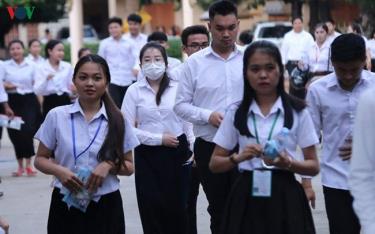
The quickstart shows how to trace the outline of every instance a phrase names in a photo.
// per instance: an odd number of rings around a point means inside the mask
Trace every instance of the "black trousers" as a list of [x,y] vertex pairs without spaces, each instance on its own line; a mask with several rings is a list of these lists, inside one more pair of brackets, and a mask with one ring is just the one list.
[[353,198],[348,190],[336,189],[323,186],[323,190],[325,201],[326,210],[329,222],[330,234],[360,234],[360,226],[359,221],[354,211],[352,206]]
[[214,143],[205,141],[201,138],[197,138],[195,142],[194,149],[194,153],[196,161],[197,167],[201,182],[209,204],[207,210],[210,215],[211,219],[211,224],[210,226],[212,234],[216,234],[220,233],[220,228],[222,224],[222,218],[227,200],[227,198],[230,192],[231,186],[235,180],[238,173],[237,169],[234,169],[228,172],[222,173],[212,173],[209,169],[209,162],[214,149],[215,145]]
[[63,196],[58,188],[53,189],[47,227],[48,234],[125,234],[125,225],[123,207],[122,199],[119,190],[102,196],[98,202],[91,201],[85,213],[73,207],[69,208],[62,200]]
[[191,172],[190,179],[188,196],[187,205],[187,214],[188,218],[187,223],[188,221],[187,228],[187,234],[197,234],[197,221],[196,212],[197,200],[199,193],[199,188],[200,182],[199,177],[198,170],[196,166],[195,166],[191,168]]
[[70,99],[69,94],[65,93],[61,95],[53,94],[46,96],[44,96],[43,103],[43,108],[42,106],[43,112],[43,118],[45,118],[48,112],[52,109],[56,107],[66,105],[71,104],[71,100]]
[[115,103],[118,108],[121,109],[121,106],[126,92],[129,86],[120,86],[113,84],[109,84],[108,90],[111,97]]
[[135,181],[138,206],[144,234],[184,234],[186,231],[186,196],[188,183],[186,170],[191,165],[183,165],[189,157],[189,151],[187,139],[185,135],[178,136],[179,144],[178,148],[174,148],[163,146],[153,146],[141,145],[135,148]]

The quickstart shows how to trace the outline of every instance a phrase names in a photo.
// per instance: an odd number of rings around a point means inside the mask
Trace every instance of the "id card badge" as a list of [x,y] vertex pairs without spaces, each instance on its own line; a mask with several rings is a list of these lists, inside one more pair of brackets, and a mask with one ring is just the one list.
[[253,177],[252,196],[257,197],[271,197],[272,173],[270,170],[262,170],[264,171],[258,170],[254,170],[253,173]]

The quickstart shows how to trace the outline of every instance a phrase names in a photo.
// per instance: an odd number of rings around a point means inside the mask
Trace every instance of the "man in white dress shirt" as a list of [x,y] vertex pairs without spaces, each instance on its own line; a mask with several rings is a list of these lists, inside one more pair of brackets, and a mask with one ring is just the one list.
[[362,234],[371,234],[375,233],[375,156],[375,126],[373,118],[375,114],[375,88],[372,88],[364,93],[359,100],[355,122],[353,144],[353,156],[351,161],[349,181],[350,191],[354,198],[353,206],[355,211],[359,218],[362,229]]
[[106,60],[109,66],[111,74],[111,82],[109,85],[109,92],[116,105],[120,108],[126,91],[129,86],[133,83],[134,79],[133,71],[132,70],[136,60],[137,55],[136,48],[131,40],[124,38],[122,32],[122,19],[117,17],[109,18],[108,25],[108,29],[111,36],[101,41],[98,50],[98,54]]
[[315,42],[311,34],[307,32],[303,29],[303,22],[302,17],[298,17],[292,18],[293,29],[285,34],[282,44],[281,49],[281,53],[284,66],[285,64],[286,69],[290,75],[292,71],[297,65],[298,61],[302,60],[303,54],[304,49],[308,46],[312,45]]
[[211,228],[212,234],[216,234],[220,232],[221,221],[225,205],[234,175],[233,171],[224,173],[214,174],[209,170],[208,166],[215,144],[213,141],[215,134],[223,119],[225,112],[232,103],[240,101],[243,95],[243,78],[242,73],[243,65],[243,52],[238,49],[235,43],[239,27],[239,23],[236,6],[231,1],[216,1],[209,7],[209,21],[208,26],[212,36],[212,42],[210,46],[195,53],[188,58],[184,65],[183,75],[180,79],[174,111],[182,118],[189,122],[193,123],[193,128],[196,139],[194,146],[194,153],[198,171],[202,185],[209,203],[208,211],[211,217]]
[[351,145],[355,113],[359,97],[363,92],[375,84],[375,76],[370,72],[363,70],[364,65],[366,61],[366,50],[365,43],[361,36],[353,34],[344,34],[337,37],[331,45],[331,60],[334,68],[334,72],[316,81],[310,85],[306,99],[317,133],[323,135],[323,148],[321,154],[321,173],[326,210],[331,234],[360,234],[360,225],[352,207],[353,198],[350,194],[348,185],[349,167],[352,152]]

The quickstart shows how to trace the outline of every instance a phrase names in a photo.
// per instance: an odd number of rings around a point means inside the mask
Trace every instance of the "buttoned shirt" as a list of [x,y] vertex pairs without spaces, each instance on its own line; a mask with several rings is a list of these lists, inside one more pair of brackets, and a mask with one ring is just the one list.
[[230,105],[241,100],[243,95],[243,77],[242,73],[243,61],[243,52],[236,47],[227,59],[220,57],[210,46],[195,53],[188,58],[184,64],[183,74],[179,82],[179,88],[177,93],[176,102],[174,109],[176,114],[185,120],[193,124],[194,135],[212,143],[212,141],[218,129],[209,123],[209,117],[215,111],[220,113],[224,116],[227,109]]
[[320,48],[315,41],[311,46],[307,46],[305,50],[304,49],[304,54],[303,58],[306,58],[305,64],[307,64],[310,72],[333,71],[333,68],[330,59],[330,44],[327,40],[322,44]]
[[341,35],[341,34],[335,31],[332,35],[328,35],[326,40],[327,40],[330,45],[331,45],[334,40],[335,39],[337,39],[335,38]]
[[113,37],[109,37],[101,41],[99,47],[98,51],[98,55],[102,56],[107,62],[109,66],[111,75],[111,83],[120,86],[128,86],[132,83],[135,78],[132,71],[134,65],[137,57],[137,53],[136,48],[131,40],[127,39],[123,36],[118,40],[114,39]]
[[[236,127],[234,125],[234,116],[238,106],[232,105],[227,113],[213,140],[216,144],[229,151],[231,151],[239,143],[239,152],[243,151],[246,146],[250,144],[258,144],[255,136],[254,118],[255,118],[259,140],[259,144],[264,146],[270,134],[271,133],[271,139],[278,135],[283,127],[285,114],[280,96],[270,110],[269,114],[263,115],[256,101],[253,101],[249,109],[247,125],[253,136],[249,137],[240,134]],[[301,156],[296,147],[305,148],[311,146],[313,146],[319,142],[309,113],[307,109],[305,109],[297,113],[294,109],[293,112],[293,124],[287,137],[285,148],[288,154],[296,160],[301,160]],[[264,164],[260,158],[255,158],[241,162],[238,166],[239,170],[246,170],[250,171],[256,169],[260,169],[264,168]],[[275,125],[272,131],[271,131],[274,121]],[[280,111],[279,117],[276,112]]]
[[373,73],[364,70],[361,74],[361,78],[352,91],[347,91],[341,88],[339,84],[335,73],[330,74],[316,81],[309,86],[307,97],[308,108],[311,114],[317,134],[322,131],[323,138],[321,155],[320,159],[321,165],[322,184],[327,187],[348,190],[348,183],[349,165],[350,161],[343,161],[339,154],[339,149],[344,143],[345,139],[352,131],[359,96],[367,89],[375,84],[375,77]]
[[4,62],[2,61],[0,61],[0,103],[5,102],[9,101],[8,100],[8,97],[6,92],[4,88],[3,81],[5,74]]
[[147,43],[147,35],[142,33],[140,33],[135,37],[130,34],[131,33],[127,33],[123,35],[123,37],[132,41],[136,49],[138,55],[143,46]]
[[[74,104],[57,107],[48,112],[47,117],[34,137],[45,145],[48,149],[54,152],[54,162],[73,171],[80,167],[84,167],[94,169],[99,163],[97,158],[98,153],[104,142],[108,131],[108,118],[104,103],[99,110],[90,121],[86,121],[84,113],[80,105],[78,99]],[[109,173],[105,178],[102,185],[94,194],[94,198],[106,194],[113,192],[119,189],[119,180],[117,176]],[[125,131],[123,148],[125,154],[135,148],[139,143],[129,123],[125,120]],[[73,128],[72,124],[74,124],[74,128],[76,151],[78,155],[82,152],[89,146],[91,141],[94,140],[88,150],[75,160],[73,148]],[[63,188],[61,183],[56,177],[52,185],[58,188]]]
[[34,92],[34,86],[36,79],[36,74],[37,70],[35,64],[25,59],[19,64],[12,59],[11,59],[4,62],[5,73],[2,80],[16,86],[16,90],[12,90],[8,91],[9,93],[28,94]]
[[291,31],[285,34],[280,51],[282,56],[283,62],[283,64],[285,64],[289,61],[299,61],[302,59],[303,55],[303,51],[304,51],[306,47],[311,46],[314,42],[313,38],[310,33],[309,33],[305,31],[304,30],[298,33],[297,33],[293,30],[291,30]]
[[42,56],[35,57],[31,54],[30,54],[25,58],[28,60],[35,63],[38,66],[42,65],[45,60]]
[[121,109],[131,124],[135,127],[134,131],[141,143],[147,145],[162,145],[162,139],[163,133],[170,133],[177,137],[185,133],[189,141],[191,147],[194,141],[194,137],[191,124],[187,123],[179,118],[173,111],[177,89],[177,81],[170,80],[169,86],[167,88],[163,93],[161,97],[161,101],[159,105],[156,104],[156,92],[151,87],[146,79],[142,79],[129,87],[126,93]]
[[354,198],[353,205],[355,211],[360,221],[362,234],[371,234],[375,233],[375,156],[374,158],[375,150],[375,126],[373,118],[375,115],[375,88],[372,88],[364,93],[359,100],[358,105],[355,122],[353,145],[353,154],[350,165],[350,174],[349,179],[350,191]]
[[[38,67],[35,85],[35,92],[36,94],[45,96],[53,94],[61,95],[64,93],[71,93],[71,88],[73,85],[72,81],[73,77],[73,70],[72,65],[64,61],[60,61],[57,70],[54,69],[50,63],[49,59],[46,59],[42,64],[42,65]],[[53,75],[52,79],[48,80],[47,78],[49,75]]]

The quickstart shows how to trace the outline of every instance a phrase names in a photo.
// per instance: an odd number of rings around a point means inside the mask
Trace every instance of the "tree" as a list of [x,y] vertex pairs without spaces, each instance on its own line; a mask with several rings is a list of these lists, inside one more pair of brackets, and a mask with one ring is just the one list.
[[[347,2],[359,4],[358,5],[362,14],[360,15],[362,16],[359,20],[363,27],[365,34],[368,35],[374,30],[375,30],[375,25],[374,27],[373,22],[375,22],[375,1],[373,0],[346,0]],[[371,37],[373,36],[372,34]]]
[[[56,0],[52,1],[46,0],[0,0],[0,46],[4,46],[4,37],[14,25],[21,24],[30,23],[49,22],[56,21],[64,15],[65,11],[65,0]],[[8,7],[11,7],[14,11],[18,7],[27,7],[35,7],[30,19],[27,17],[22,20],[17,19],[17,17],[11,18]]]

